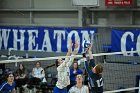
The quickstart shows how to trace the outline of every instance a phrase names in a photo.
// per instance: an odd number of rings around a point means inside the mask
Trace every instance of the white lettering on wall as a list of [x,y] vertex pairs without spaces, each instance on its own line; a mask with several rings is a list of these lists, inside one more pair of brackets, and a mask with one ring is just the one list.
[[11,30],[9,29],[0,29],[0,50],[2,47],[2,40],[4,44],[4,49],[7,49],[8,42],[9,36],[9,34]]
[[[75,41],[79,42],[80,44],[80,38],[78,34],[78,31],[73,30],[68,34],[67,41],[67,48],[69,48],[69,43],[72,37],[73,34],[75,37]],[[77,49],[77,53],[79,51],[80,45]]]
[[85,40],[90,40],[89,36],[88,31],[84,30],[81,31],[82,35],[82,42]]
[[137,39],[136,50],[139,51],[138,54],[140,57],[140,35],[138,35]]
[[[125,32],[122,37],[121,40],[121,51],[124,52],[122,51],[127,51],[126,48],[126,41],[128,36],[130,36],[133,43],[134,41],[134,34],[131,32]],[[133,53],[128,54],[126,53],[125,52],[124,56],[133,56]],[[131,51],[134,51],[133,47],[132,49],[131,47]]]
[[61,51],[61,46],[62,48],[61,44],[62,46],[62,39],[66,40],[65,39],[65,31],[63,30],[54,30],[54,37],[53,38],[57,40],[57,51],[61,52],[59,51]]
[[93,30],[91,30],[90,33],[90,38],[92,42],[94,39],[94,35],[95,31]]
[[[18,50],[18,47],[16,46],[18,46],[17,43],[20,43],[20,49],[19,50],[24,50],[24,34],[25,30],[19,30],[19,36],[18,34],[18,30],[17,29],[13,29],[13,34],[14,32],[13,36],[14,38],[13,43],[14,41],[14,46],[13,46],[15,50]],[[20,38],[17,37],[20,36]]]
[[[38,43],[37,45],[36,40],[38,37],[38,30],[28,30],[29,39],[28,42],[29,42],[28,45],[28,49],[29,51],[38,50]],[[35,48],[34,49],[34,47],[35,47]]]
[[48,52],[52,52],[51,42],[50,39],[48,30],[44,30],[45,33],[43,42],[42,47],[42,49],[43,51],[46,46]]
[[[53,29],[53,34],[48,31],[52,31],[52,30],[46,29],[41,29],[41,31],[37,29],[28,29],[28,31],[25,27],[25,29],[13,28],[9,29],[10,28],[6,29],[0,29],[0,48],[8,49],[9,47],[14,49],[17,50],[23,50],[27,49],[29,51],[36,51],[40,49],[43,51],[46,50],[48,52],[56,51],[59,52],[67,52],[61,50],[65,50],[69,47],[69,43],[72,38],[73,40],[73,35],[74,37],[74,41],[78,41],[80,46],[84,39],[89,40],[92,38],[93,38],[94,30],[90,30],[90,32],[87,30],[81,30],[83,31],[77,30],[72,30],[68,29],[68,31],[64,30],[57,30]],[[81,50],[81,46],[78,47],[77,51]],[[66,49],[62,49],[62,47],[64,48]],[[138,43],[137,47],[139,45]],[[42,32],[43,30],[43,34]],[[11,39],[12,38],[14,39]],[[63,41],[65,42],[62,42]]]

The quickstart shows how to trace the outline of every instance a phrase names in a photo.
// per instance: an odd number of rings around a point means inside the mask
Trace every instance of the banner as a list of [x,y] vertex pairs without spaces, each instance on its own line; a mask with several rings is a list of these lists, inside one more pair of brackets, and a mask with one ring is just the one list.
[[133,4],[133,0],[105,0],[105,5],[108,6],[132,6]]
[[79,49],[78,47],[78,52],[83,52],[82,45],[83,40],[89,40],[94,37],[93,36],[96,30],[95,28],[59,28],[41,27],[32,27],[34,28],[26,27],[22,27],[24,28],[18,27],[0,27],[0,49],[7,49],[12,48],[15,50],[20,50],[35,51],[39,51],[56,52],[67,52],[69,45],[70,40],[72,40],[73,44],[75,41],[79,41],[80,45]]
[[89,7],[87,6],[92,7],[90,6],[95,7],[99,6],[99,0],[72,0],[72,4],[76,6],[84,6]]
[[[126,51],[139,51],[140,49],[140,30],[117,30],[113,29],[112,32],[112,40],[111,38],[112,42],[112,47],[111,48],[112,52],[118,52],[123,51],[121,52]],[[131,53],[133,54],[125,54],[123,55],[130,56],[139,55],[140,57],[140,52],[136,54]]]

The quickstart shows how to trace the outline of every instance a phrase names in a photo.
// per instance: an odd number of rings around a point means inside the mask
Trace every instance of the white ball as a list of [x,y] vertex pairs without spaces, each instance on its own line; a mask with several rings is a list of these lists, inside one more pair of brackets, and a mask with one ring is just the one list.
[[85,39],[82,43],[82,47],[84,48],[88,48],[90,45],[91,44],[90,41],[86,40]]

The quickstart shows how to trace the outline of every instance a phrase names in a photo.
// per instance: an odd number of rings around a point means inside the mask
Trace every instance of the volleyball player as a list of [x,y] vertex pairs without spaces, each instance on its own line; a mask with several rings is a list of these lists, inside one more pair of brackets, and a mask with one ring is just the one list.
[[[87,51],[87,52],[89,55],[90,62],[88,65],[88,62],[86,58],[86,54],[85,53],[83,54],[85,66],[85,68],[87,72],[88,73],[90,86],[92,93],[103,93],[103,79],[101,74],[103,70],[103,67],[99,64],[95,65],[95,62],[92,55],[92,51],[91,50],[92,46],[90,45]],[[91,70],[89,66],[89,64],[91,66]]]
[[[74,50],[70,58],[70,59],[67,57],[65,59],[65,61],[60,58],[56,60],[57,72],[58,72],[57,75],[58,75],[57,80],[56,86],[54,88],[53,93],[67,93],[67,87],[70,83],[70,69],[69,68],[73,62],[74,58],[74,55],[78,52],[76,51],[79,45],[78,46],[78,42],[76,42],[75,45]],[[69,56],[70,56],[72,48],[72,42],[71,40],[67,55],[65,56]]]

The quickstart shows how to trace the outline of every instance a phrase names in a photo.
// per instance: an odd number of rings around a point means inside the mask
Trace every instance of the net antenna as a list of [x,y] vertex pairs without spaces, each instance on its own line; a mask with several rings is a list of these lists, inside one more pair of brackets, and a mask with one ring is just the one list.
[[99,5],[99,0],[72,0],[72,4],[73,6],[84,7],[98,7]]

